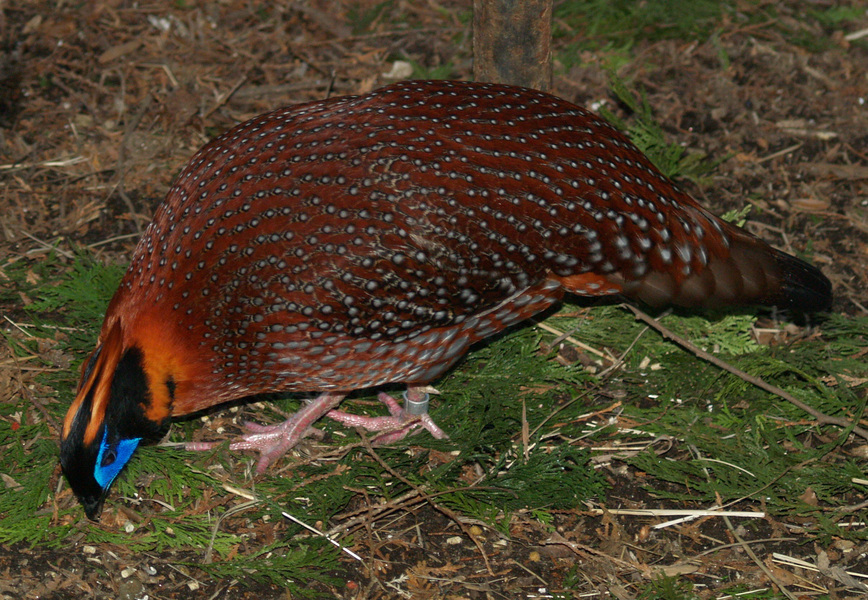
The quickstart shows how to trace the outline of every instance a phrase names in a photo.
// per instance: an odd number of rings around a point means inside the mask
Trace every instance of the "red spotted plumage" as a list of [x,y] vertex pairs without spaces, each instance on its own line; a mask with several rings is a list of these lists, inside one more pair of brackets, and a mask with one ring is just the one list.
[[[322,393],[289,425],[257,428],[235,447],[261,450],[261,468],[301,438],[311,423],[327,412],[354,425],[359,419],[333,410],[347,392],[388,383],[406,383],[413,399],[466,352],[470,345],[557,303],[565,292],[586,296],[619,294],[655,305],[707,306],[753,302],[817,311],[830,303],[830,285],[818,270],[717,219],[663,177],[629,141],[599,117],[558,98],[534,90],[487,84],[409,81],[360,96],[333,99],[277,110],[239,125],[200,149],[179,176],[138,246],[129,269],[108,310],[98,346],[64,426],[62,462],[73,487],[93,517],[108,488],[76,484],[102,447],[102,460],[124,440],[144,437],[134,427],[159,429],[169,418],[253,394],[278,390]],[[397,426],[401,436],[413,419],[392,405],[383,426]],[[129,372],[142,375],[146,389],[139,394],[126,390]],[[96,480],[111,480],[119,469],[109,464]],[[118,368],[132,348],[136,355]]]

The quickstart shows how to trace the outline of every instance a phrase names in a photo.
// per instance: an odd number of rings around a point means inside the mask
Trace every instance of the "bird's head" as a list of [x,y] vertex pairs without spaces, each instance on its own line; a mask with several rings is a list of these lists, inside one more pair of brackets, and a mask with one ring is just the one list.
[[168,395],[156,408],[144,352],[137,344],[125,344],[120,322],[116,320],[84,365],[76,397],[65,418],[61,439],[61,464],[63,472],[76,496],[83,506],[88,519],[97,520],[111,484],[129,460],[141,441],[156,438],[168,423],[173,385],[167,381]]

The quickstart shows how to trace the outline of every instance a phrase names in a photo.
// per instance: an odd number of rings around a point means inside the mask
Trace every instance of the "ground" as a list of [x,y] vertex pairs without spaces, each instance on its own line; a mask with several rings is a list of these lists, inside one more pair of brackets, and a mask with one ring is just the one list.
[[[104,262],[123,264],[175,175],[200,145],[233,124],[277,106],[367,91],[387,83],[406,61],[414,77],[470,78],[470,22],[465,2],[327,2],[268,4],[243,1],[146,3],[111,0],[82,4],[53,0],[0,2],[0,269],[42,261],[51,251],[64,257],[86,248]],[[668,140],[721,162],[704,183],[681,179],[681,186],[716,213],[753,206],[746,228],[771,244],[813,261],[834,283],[834,312],[856,318],[868,315],[868,51],[863,42],[868,15],[837,23],[815,17],[826,2],[783,2],[770,20],[756,20],[753,2],[731,12],[706,36],[637,35],[621,51],[601,41],[598,50],[578,43],[581,33],[564,20],[557,25],[553,94],[596,110],[603,106],[629,121],[629,110],[612,94],[612,73],[643,95]],[[775,587],[719,520],[699,520],[674,532],[650,530],[652,522],[596,513],[580,508],[553,511],[554,521],[545,525],[517,513],[507,535],[457,515],[419,491],[356,528],[353,549],[365,562],[342,555],[329,572],[342,583],[314,583],[329,598],[542,598],[565,588],[629,599],[655,565],[666,565],[668,575],[702,573],[705,587],[740,570],[747,588]],[[0,545],[0,598],[282,598],[290,594],[278,586],[237,576],[214,579],[196,566],[208,552],[137,552],[118,542],[78,543],[74,535],[58,548],[23,543]],[[40,349],[51,354],[51,368],[22,368],[9,346],[0,353],[0,404],[31,396],[46,404],[68,403],[69,398],[55,398],[40,375],[67,368],[77,360],[47,342]],[[640,470],[616,460],[599,462],[608,484],[599,505],[642,508],[651,503]],[[797,531],[769,517],[750,532],[754,539],[767,538],[763,556],[799,548]],[[30,299],[10,288],[1,295],[7,341],[23,337]],[[239,554],[255,549],[254,539],[274,538],[280,531],[266,523],[232,522]],[[840,578],[828,597],[860,597],[859,587]],[[371,509],[359,493],[336,522]],[[854,548],[843,541],[821,549],[832,563]],[[122,511],[99,527],[118,532],[134,514]],[[770,562],[765,566],[786,584],[799,585],[790,572]],[[231,425],[230,417],[218,412],[209,426]],[[849,563],[854,571],[868,572],[865,557]],[[729,544],[733,550],[706,555],[705,550]],[[53,478],[51,495],[62,487],[59,477]],[[56,498],[38,510],[57,510]],[[619,392],[602,386],[600,398]],[[857,443],[846,450],[859,459]],[[737,509],[762,508],[760,501]]]

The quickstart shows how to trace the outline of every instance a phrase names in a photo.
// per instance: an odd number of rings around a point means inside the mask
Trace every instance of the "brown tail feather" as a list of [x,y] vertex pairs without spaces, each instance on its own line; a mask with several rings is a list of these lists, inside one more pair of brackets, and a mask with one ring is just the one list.
[[672,304],[688,307],[717,307],[731,305],[756,304],[772,306],[804,312],[822,311],[830,306],[832,298],[830,282],[817,268],[799,259],[774,249],[758,239],[734,230],[728,255],[724,257],[717,256],[710,259],[707,268],[684,279],[680,284],[668,273],[653,272],[641,279],[630,282],[624,286],[625,295],[653,306]]

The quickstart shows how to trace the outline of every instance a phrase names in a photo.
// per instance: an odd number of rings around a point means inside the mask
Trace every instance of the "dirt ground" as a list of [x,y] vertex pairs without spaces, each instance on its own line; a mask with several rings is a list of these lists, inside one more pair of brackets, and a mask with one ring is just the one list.
[[[50,246],[67,252],[84,245],[107,260],[124,262],[178,170],[205,141],[237,122],[275,107],[336,95],[362,93],[387,83],[396,60],[411,61],[428,71],[452,78],[470,78],[470,39],[466,5],[458,1],[392,2],[377,14],[375,2],[256,3],[244,1],[151,3],[111,0],[77,4],[60,0],[0,1],[0,266],[19,260],[38,261]],[[644,90],[669,139],[717,158],[731,156],[716,169],[710,187],[682,181],[684,188],[717,213],[753,204],[749,229],[778,248],[808,256],[834,283],[836,312],[868,315],[868,51],[844,37],[851,30],[831,31],[799,16],[808,2],[788,2],[782,12],[792,29],[827,42],[821,51],[809,51],[787,39],[772,22],[744,27],[725,22],[714,41],[642,41],[618,75]],[[448,545],[452,524],[441,513],[423,508],[391,525],[394,535],[410,544],[418,527],[435,546],[401,556],[372,538],[359,543],[365,552],[379,553],[385,566],[379,572],[364,571],[348,560],[336,574],[349,583],[340,588],[322,588],[331,598],[400,598],[388,582],[401,576],[417,598],[466,598],[551,597],[578,562],[589,581],[586,589],[631,598],[619,576],[619,561],[634,545],[653,544],[662,562],[673,553],[699,552],[710,529],[692,529],[693,537],[652,541],[644,527],[624,525],[578,512],[560,515],[554,531],[517,529],[508,544],[482,530],[477,544]],[[161,565],[200,558],[134,555],[118,545],[86,553],[16,546],[0,548],[0,598],[282,598],[286,592],[271,586],[246,587],[235,581],[209,581],[199,573],[166,569]],[[616,112],[623,110],[610,94],[607,66],[595,53],[583,52],[570,68],[557,63],[553,93],[584,106],[605,102]],[[619,499],[640,507],[645,499],[633,480],[612,468],[610,500]],[[696,560],[708,576],[746,567],[748,558],[735,552],[729,556]],[[3,398],[34,384],[33,373],[2,374]],[[586,530],[582,547],[543,543],[561,531]],[[21,304],[0,305],[5,315],[20,315]],[[359,15],[377,15],[360,30]],[[569,39],[558,39],[556,53],[569,46]],[[768,538],[781,534],[770,521]],[[120,576],[129,567],[136,576]]]

